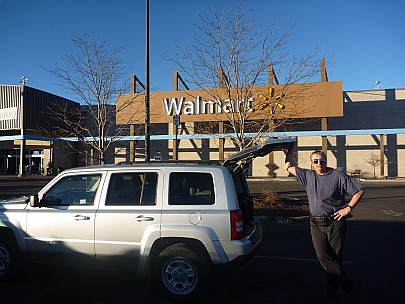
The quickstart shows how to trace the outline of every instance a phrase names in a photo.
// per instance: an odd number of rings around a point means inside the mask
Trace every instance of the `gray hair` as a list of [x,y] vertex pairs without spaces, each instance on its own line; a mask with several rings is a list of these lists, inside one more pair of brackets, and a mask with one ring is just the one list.
[[325,161],[327,160],[326,156],[324,152],[320,150],[316,150],[310,154],[310,159],[312,162],[312,156],[315,155],[320,155],[323,159],[324,157]]

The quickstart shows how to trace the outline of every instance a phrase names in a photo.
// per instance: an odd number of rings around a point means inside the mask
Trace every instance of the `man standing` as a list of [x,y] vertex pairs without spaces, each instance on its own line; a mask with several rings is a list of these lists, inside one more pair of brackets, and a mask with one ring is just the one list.
[[[310,221],[311,235],[313,244],[318,260],[325,271],[327,275],[327,282],[326,287],[328,300],[334,300],[336,296],[336,291],[339,285],[345,289],[353,300],[357,300],[359,294],[360,282],[352,279],[347,275],[342,266],[343,248],[346,232],[346,217],[356,206],[365,192],[361,184],[343,172],[327,167],[325,154],[321,151],[315,151],[310,155],[311,165],[311,170],[298,167],[292,164],[293,152],[294,145],[292,145],[289,150],[286,157],[285,168],[288,172],[297,177],[298,182],[306,189],[311,214]],[[346,204],[345,195],[347,194],[351,195],[350,201]]]

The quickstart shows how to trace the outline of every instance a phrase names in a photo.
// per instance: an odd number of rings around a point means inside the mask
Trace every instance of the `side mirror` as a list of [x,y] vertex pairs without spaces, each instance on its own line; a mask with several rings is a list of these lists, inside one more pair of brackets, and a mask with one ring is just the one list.
[[33,207],[39,207],[39,203],[38,194],[34,194],[36,195],[31,195],[29,199],[30,206]]

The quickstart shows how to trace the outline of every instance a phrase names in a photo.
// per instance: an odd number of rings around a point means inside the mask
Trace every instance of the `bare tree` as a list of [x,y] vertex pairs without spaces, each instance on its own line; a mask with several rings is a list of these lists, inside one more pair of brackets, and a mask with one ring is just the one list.
[[376,166],[377,168],[380,164],[381,166],[382,161],[379,155],[372,153],[365,159],[365,162],[373,167],[373,174],[374,180],[376,177]]
[[76,144],[71,144],[72,148],[83,154],[91,154],[94,163],[104,164],[106,160],[106,153],[112,143],[127,132],[128,127],[126,124],[116,125],[115,120],[117,114],[126,110],[133,103],[132,99],[116,108],[115,101],[117,96],[129,90],[124,79],[126,66],[120,55],[122,48],[115,49],[110,51],[107,47],[105,42],[91,39],[90,35],[76,36],[71,39],[79,51],[77,55],[66,55],[63,66],[57,64],[49,70],[55,76],[62,81],[61,85],[79,98],[81,107],[77,108],[65,107],[51,112],[59,122],[56,133],[60,136],[77,138],[86,148]]
[[[300,100],[300,93],[302,98],[306,93],[302,90],[295,92],[291,84],[302,83],[306,82],[319,72],[319,59],[317,59],[317,49],[306,57],[300,59],[290,58],[287,48],[287,42],[291,29],[276,37],[275,32],[276,22],[262,32],[250,16],[242,11],[242,1],[235,9],[229,8],[211,15],[206,14],[201,17],[201,25],[195,25],[198,32],[191,47],[181,48],[177,45],[177,56],[172,61],[177,65],[187,84],[205,92],[222,108],[227,107],[230,111],[224,111],[227,116],[226,126],[228,132],[234,135],[232,139],[238,148],[242,149],[253,144],[261,137],[263,133],[285,124],[288,118],[277,114],[284,109],[283,99],[295,95],[295,100]],[[277,92],[265,90],[259,98],[254,86],[268,85],[268,67],[278,66],[278,72],[283,73],[285,80],[282,89]],[[246,132],[254,132],[258,135],[253,138],[246,138]]]

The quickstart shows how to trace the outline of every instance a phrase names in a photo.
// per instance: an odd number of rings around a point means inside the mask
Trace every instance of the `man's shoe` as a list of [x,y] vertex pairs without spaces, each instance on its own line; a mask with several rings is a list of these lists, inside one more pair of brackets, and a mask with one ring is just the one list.
[[337,294],[336,289],[327,287],[326,290],[326,304],[333,304],[337,303]]
[[352,303],[359,303],[360,296],[361,282],[358,280],[353,280],[350,285],[347,291]]

